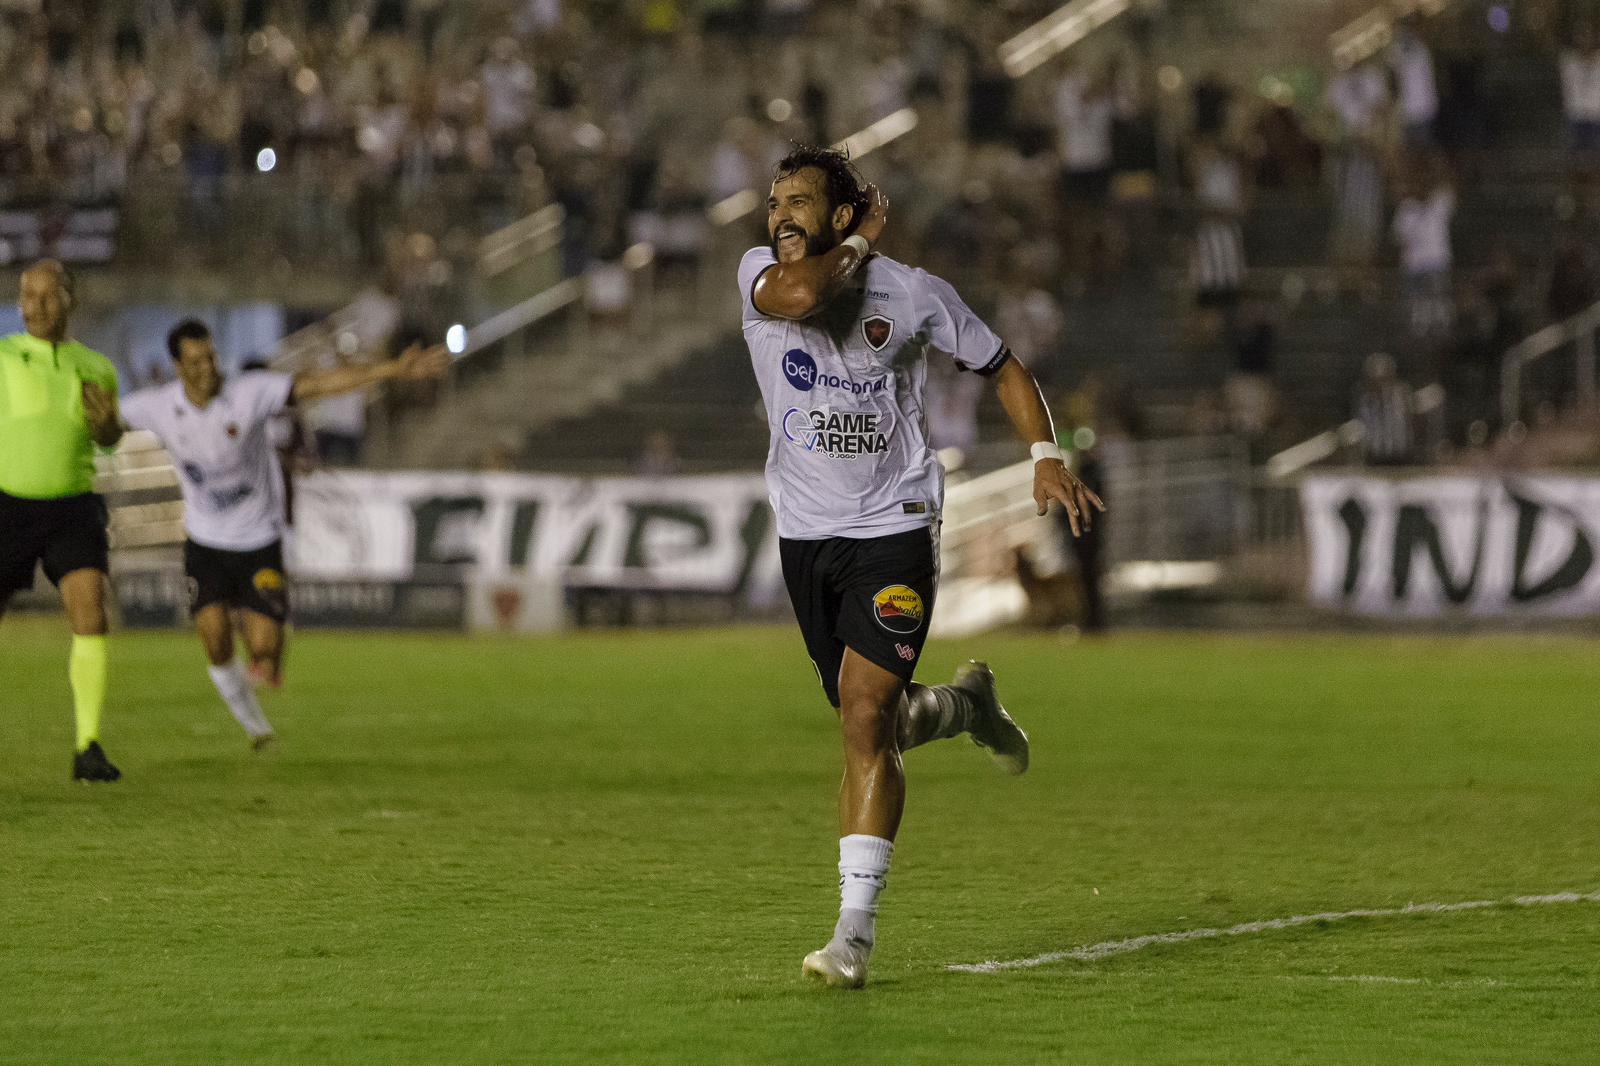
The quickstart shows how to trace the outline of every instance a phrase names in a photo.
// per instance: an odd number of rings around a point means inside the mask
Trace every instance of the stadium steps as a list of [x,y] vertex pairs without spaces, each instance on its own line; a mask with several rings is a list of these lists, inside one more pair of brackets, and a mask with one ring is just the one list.
[[768,444],[766,425],[758,387],[750,368],[748,352],[739,333],[726,333],[694,348],[683,360],[630,383],[615,398],[586,412],[560,419],[527,434],[523,450],[524,464],[533,469],[580,473],[629,471],[637,466],[645,436],[661,431],[671,436],[680,470],[688,472],[759,469],[763,464]]
[[431,407],[404,413],[391,432],[385,465],[397,468],[468,468],[478,465],[491,449],[508,449],[515,454],[529,434],[573,419],[594,427],[573,445],[579,448],[601,447],[611,439],[638,440],[635,432],[616,433],[618,423],[605,421],[604,414],[633,384],[652,379],[716,337],[720,323],[691,316],[673,316],[670,321],[658,321],[643,339],[619,330],[592,329],[584,343],[570,344],[554,337],[523,359],[506,359],[463,380]]

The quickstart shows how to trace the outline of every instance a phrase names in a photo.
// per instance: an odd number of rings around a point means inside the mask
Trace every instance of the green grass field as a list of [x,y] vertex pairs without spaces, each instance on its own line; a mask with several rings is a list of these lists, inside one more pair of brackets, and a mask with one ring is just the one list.
[[948,972],[947,964],[1021,958],[1121,938],[1309,913],[1600,889],[1600,708],[1594,645],[1576,640],[1120,636],[1098,645],[998,636],[930,647],[922,677],[942,681],[965,651],[993,661],[1007,702],[1034,739],[1034,770],[1005,779],[966,741],[945,742],[908,756],[911,798],[881,917],[872,984],[857,994],[811,988],[798,979],[801,955],[825,941],[835,913],[837,730],[789,629],[590,635],[544,640],[302,634],[292,648],[289,689],[265,699],[284,743],[256,758],[211,691],[190,636],[118,635],[105,746],[127,775],[114,787],[72,786],[63,623],[6,618],[0,638],[0,1063],[1125,1063],[1600,1063],[1600,904],[1590,902],[1332,922],[993,974]]

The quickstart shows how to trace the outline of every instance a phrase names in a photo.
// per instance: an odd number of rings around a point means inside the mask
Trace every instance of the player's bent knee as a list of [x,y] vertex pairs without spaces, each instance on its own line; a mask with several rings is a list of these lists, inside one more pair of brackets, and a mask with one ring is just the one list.
[[840,708],[841,722],[847,748],[867,753],[875,753],[895,748],[896,742],[896,716],[894,703],[886,706],[874,699],[852,699],[845,697]]

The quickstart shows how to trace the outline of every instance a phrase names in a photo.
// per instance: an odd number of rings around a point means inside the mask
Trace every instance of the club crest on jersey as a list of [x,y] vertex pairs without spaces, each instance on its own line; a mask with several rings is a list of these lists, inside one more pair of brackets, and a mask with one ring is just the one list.
[[925,612],[923,600],[915,590],[903,584],[887,586],[873,596],[874,614],[879,624],[890,632],[903,635],[914,633],[922,627]]
[[226,433],[229,438],[238,438],[240,431],[238,423],[228,423],[225,428]]
[[894,332],[894,321],[882,315],[873,315],[861,321],[861,329],[863,338],[868,347],[875,352],[880,351],[889,344]]

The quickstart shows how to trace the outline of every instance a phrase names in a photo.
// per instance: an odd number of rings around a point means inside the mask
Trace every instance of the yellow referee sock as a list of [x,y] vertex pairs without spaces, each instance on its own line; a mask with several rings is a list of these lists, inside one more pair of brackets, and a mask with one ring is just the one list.
[[74,635],[69,662],[69,678],[73,693],[76,722],[76,750],[81,752],[98,739],[100,722],[107,688],[107,638],[103,636],[78,636]]

